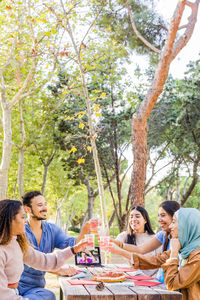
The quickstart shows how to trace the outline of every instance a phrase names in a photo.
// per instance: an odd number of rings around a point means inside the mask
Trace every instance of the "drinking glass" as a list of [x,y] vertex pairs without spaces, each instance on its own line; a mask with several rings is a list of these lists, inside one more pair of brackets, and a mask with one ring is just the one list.
[[85,234],[85,238],[86,238],[88,244],[86,248],[86,249],[91,250],[93,250],[95,245],[94,240],[94,234]]

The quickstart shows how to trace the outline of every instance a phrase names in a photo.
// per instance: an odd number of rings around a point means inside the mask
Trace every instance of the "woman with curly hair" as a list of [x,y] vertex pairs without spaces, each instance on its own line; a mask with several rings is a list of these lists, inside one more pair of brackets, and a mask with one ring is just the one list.
[[72,247],[65,248],[64,250],[60,250],[50,254],[44,254],[34,249],[29,243],[25,234],[25,213],[21,202],[19,201],[7,199],[0,201],[0,294],[1,299],[14,300],[29,299],[19,296],[17,286],[24,267],[24,263],[39,270],[50,271],[59,269],[66,261],[69,258],[74,254],[85,249],[87,243],[83,241]]

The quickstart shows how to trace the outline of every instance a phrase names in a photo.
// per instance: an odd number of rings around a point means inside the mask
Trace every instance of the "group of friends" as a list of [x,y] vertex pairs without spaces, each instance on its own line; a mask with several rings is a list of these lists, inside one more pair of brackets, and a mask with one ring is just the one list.
[[[76,269],[64,266],[66,260],[87,247],[87,241],[83,238],[90,230],[90,222],[85,223],[77,239],[68,236],[56,225],[45,221],[47,217],[47,204],[43,195],[38,191],[30,191],[23,196],[22,202],[8,199],[0,201],[0,291],[1,299],[8,300],[56,300],[54,293],[45,288],[45,271],[51,272],[60,275],[71,276],[76,274]],[[124,256],[135,269],[140,269],[148,275],[153,276],[166,285],[169,290],[180,290],[183,295],[183,300],[195,300],[200,299],[200,211],[194,208],[180,208],[177,201],[165,201],[159,205],[158,214],[158,221],[160,225],[160,230],[154,234],[147,211],[141,206],[133,207],[130,213],[127,230],[119,234],[115,240],[111,240],[111,252]],[[57,248],[62,250],[53,250]],[[27,213],[27,221],[25,215]]]

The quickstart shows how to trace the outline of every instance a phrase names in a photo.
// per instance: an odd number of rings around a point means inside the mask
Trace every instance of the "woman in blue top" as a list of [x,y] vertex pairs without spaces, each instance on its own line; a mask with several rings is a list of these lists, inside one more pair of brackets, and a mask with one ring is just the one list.
[[[151,239],[138,247],[139,246],[128,244],[123,243],[113,240],[113,242],[125,250],[138,253],[145,254],[149,252],[153,251],[160,247],[162,245],[163,249],[161,250],[165,251],[169,249],[170,247],[170,229],[169,227],[172,221],[173,216],[174,214],[180,207],[179,203],[175,201],[165,201],[160,204],[158,212],[158,222],[160,223],[161,231],[157,232],[155,236]],[[158,280],[164,283],[164,274],[162,270],[163,269],[160,269],[157,276]]]

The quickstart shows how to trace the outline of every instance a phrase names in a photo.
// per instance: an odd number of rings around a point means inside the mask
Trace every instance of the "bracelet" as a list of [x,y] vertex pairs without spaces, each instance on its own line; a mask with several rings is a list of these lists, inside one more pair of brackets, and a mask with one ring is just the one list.
[[72,253],[75,255],[74,247],[72,247],[74,246],[70,247]]
[[123,248],[123,243],[119,241],[119,247],[122,248]]
[[125,249],[125,243],[122,243],[122,248]]

